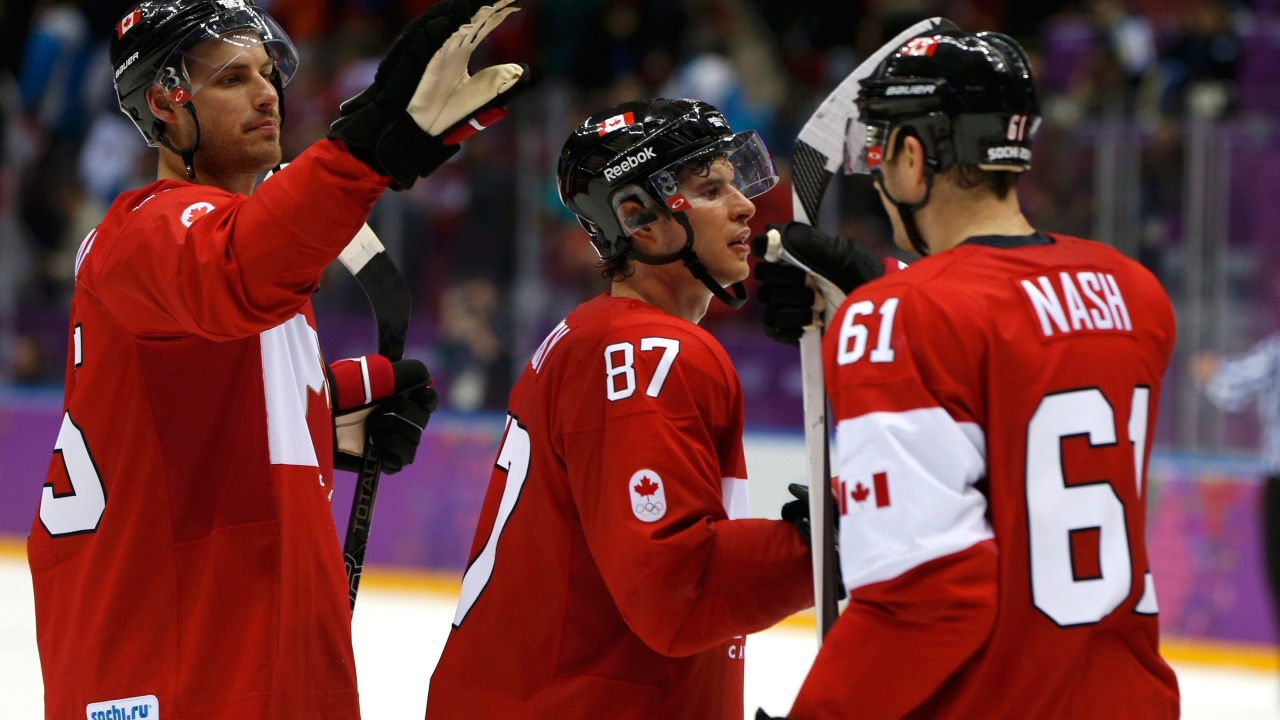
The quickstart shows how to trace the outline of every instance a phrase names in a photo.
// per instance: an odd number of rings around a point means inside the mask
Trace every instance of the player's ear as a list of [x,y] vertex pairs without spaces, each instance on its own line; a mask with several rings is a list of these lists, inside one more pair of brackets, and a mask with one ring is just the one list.
[[178,123],[178,106],[167,96],[159,85],[152,85],[146,89],[146,97],[149,108],[154,116],[162,122],[173,125]]
[[[646,209],[643,204],[636,200],[624,200],[618,207],[618,215],[625,225],[628,218],[638,218],[646,213],[650,216],[654,215],[653,211]],[[642,246],[655,242],[652,224],[645,224],[632,228],[632,243]]]
[[925,153],[922,143],[914,134],[908,134],[899,144],[899,162],[909,177],[912,185],[923,186],[925,182]]

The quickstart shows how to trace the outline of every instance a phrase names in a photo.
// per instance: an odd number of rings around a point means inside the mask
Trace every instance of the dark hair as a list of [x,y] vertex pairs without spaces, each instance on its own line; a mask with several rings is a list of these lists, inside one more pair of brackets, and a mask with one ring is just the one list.
[[949,176],[954,184],[964,190],[986,189],[1002,200],[1006,198],[1016,185],[1022,173],[1009,171],[989,171],[975,165],[957,165],[942,174]]
[[627,253],[623,252],[615,255],[606,260],[599,261],[596,266],[601,269],[601,276],[604,278],[613,282],[619,282],[629,277],[634,274],[635,270],[634,266]]

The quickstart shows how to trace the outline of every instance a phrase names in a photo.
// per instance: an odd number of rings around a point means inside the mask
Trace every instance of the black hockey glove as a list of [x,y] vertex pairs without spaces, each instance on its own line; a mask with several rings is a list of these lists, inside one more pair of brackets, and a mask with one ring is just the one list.
[[[835,311],[853,289],[884,274],[884,265],[859,244],[838,236],[833,238],[806,223],[792,222],[785,225],[767,225],[768,232],[752,239],[753,253],[767,261],[757,265],[756,278],[762,283],[756,297],[764,307],[764,324],[768,336],[786,344],[797,345],[806,327],[822,322],[821,313]],[[815,287],[820,290],[823,301],[819,302]]]
[[[795,526],[807,546],[812,547],[811,523],[809,497],[809,487],[801,484],[791,483],[787,488],[795,499],[784,504],[781,510],[781,519]],[[835,566],[840,575],[837,579],[838,600],[843,600],[848,596],[844,586],[840,564],[837,559]],[[838,516],[833,513],[828,531],[838,538]]]
[[372,414],[368,421],[369,437],[379,451],[379,457],[386,473],[395,473],[414,462],[417,448],[430,416],[438,407],[439,397],[430,386],[420,386],[403,395],[399,395],[386,402]]
[[498,0],[490,5],[477,0],[445,0],[436,4],[409,24],[379,66],[372,86],[342,105],[342,117],[331,125],[329,138],[345,140],[353,155],[380,173],[391,176],[395,190],[408,188],[420,177],[425,177],[455,154],[462,140],[506,115],[505,103],[528,86],[528,67],[511,63],[487,68],[472,76],[467,73],[468,60],[479,43],[510,14],[519,9],[516,0]]
[[366,440],[371,440],[377,449],[385,473],[394,473],[413,462],[420,439],[431,414],[438,407],[438,397],[431,387],[430,373],[421,361],[411,359],[392,362],[383,355],[369,355],[358,358],[338,361],[328,367],[335,427],[334,454],[335,468],[359,473]]
[[809,490],[807,486],[791,482],[787,488],[795,499],[784,504],[781,510],[781,519],[794,525],[807,546],[811,545],[811,531],[809,497]]

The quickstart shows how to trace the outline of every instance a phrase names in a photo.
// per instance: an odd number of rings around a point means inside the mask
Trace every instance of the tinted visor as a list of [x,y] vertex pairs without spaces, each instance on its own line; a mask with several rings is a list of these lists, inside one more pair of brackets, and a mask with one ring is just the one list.
[[228,67],[240,61],[258,65],[256,49],[261,48],[274,65],[274,71],[279,73],[281,87],[287,86],[298,67],[298,53],[293,43],[274,20],[258,8],[244,4],[234,5],[213,14],[197,25],[177,46],[161,66],[155,80],[175,102],[186,102]]
[[891,129],[891,123],[887,121],[863,121],[855,119],[849,123],[845,144],[846,154],[844,170],[846,174],[869,174],[884,160],[885,155],[889,150],[888,145]]
[[737,193],[748,199],[758,196],[777,185],[778,177],[767,149],[756,131],[744,131],[725,138],[720,141],[649,175],[649,184],[657,193],[657,199],[674,212],[721,202]]

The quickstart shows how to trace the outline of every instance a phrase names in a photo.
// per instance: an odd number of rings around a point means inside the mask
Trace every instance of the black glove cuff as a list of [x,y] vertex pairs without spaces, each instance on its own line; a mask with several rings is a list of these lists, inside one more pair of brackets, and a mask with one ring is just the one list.
[[396,191],[410,188],[418,178],[428,176],[460,150],[459,146],[448,146],[420,129],[408,113],[402,110],[392,113],[387,112],[378,102],[372,102],[335,121],[329,130],[328,137],[346,142],[353,156],[360,160],[379,173],[391,177]]

